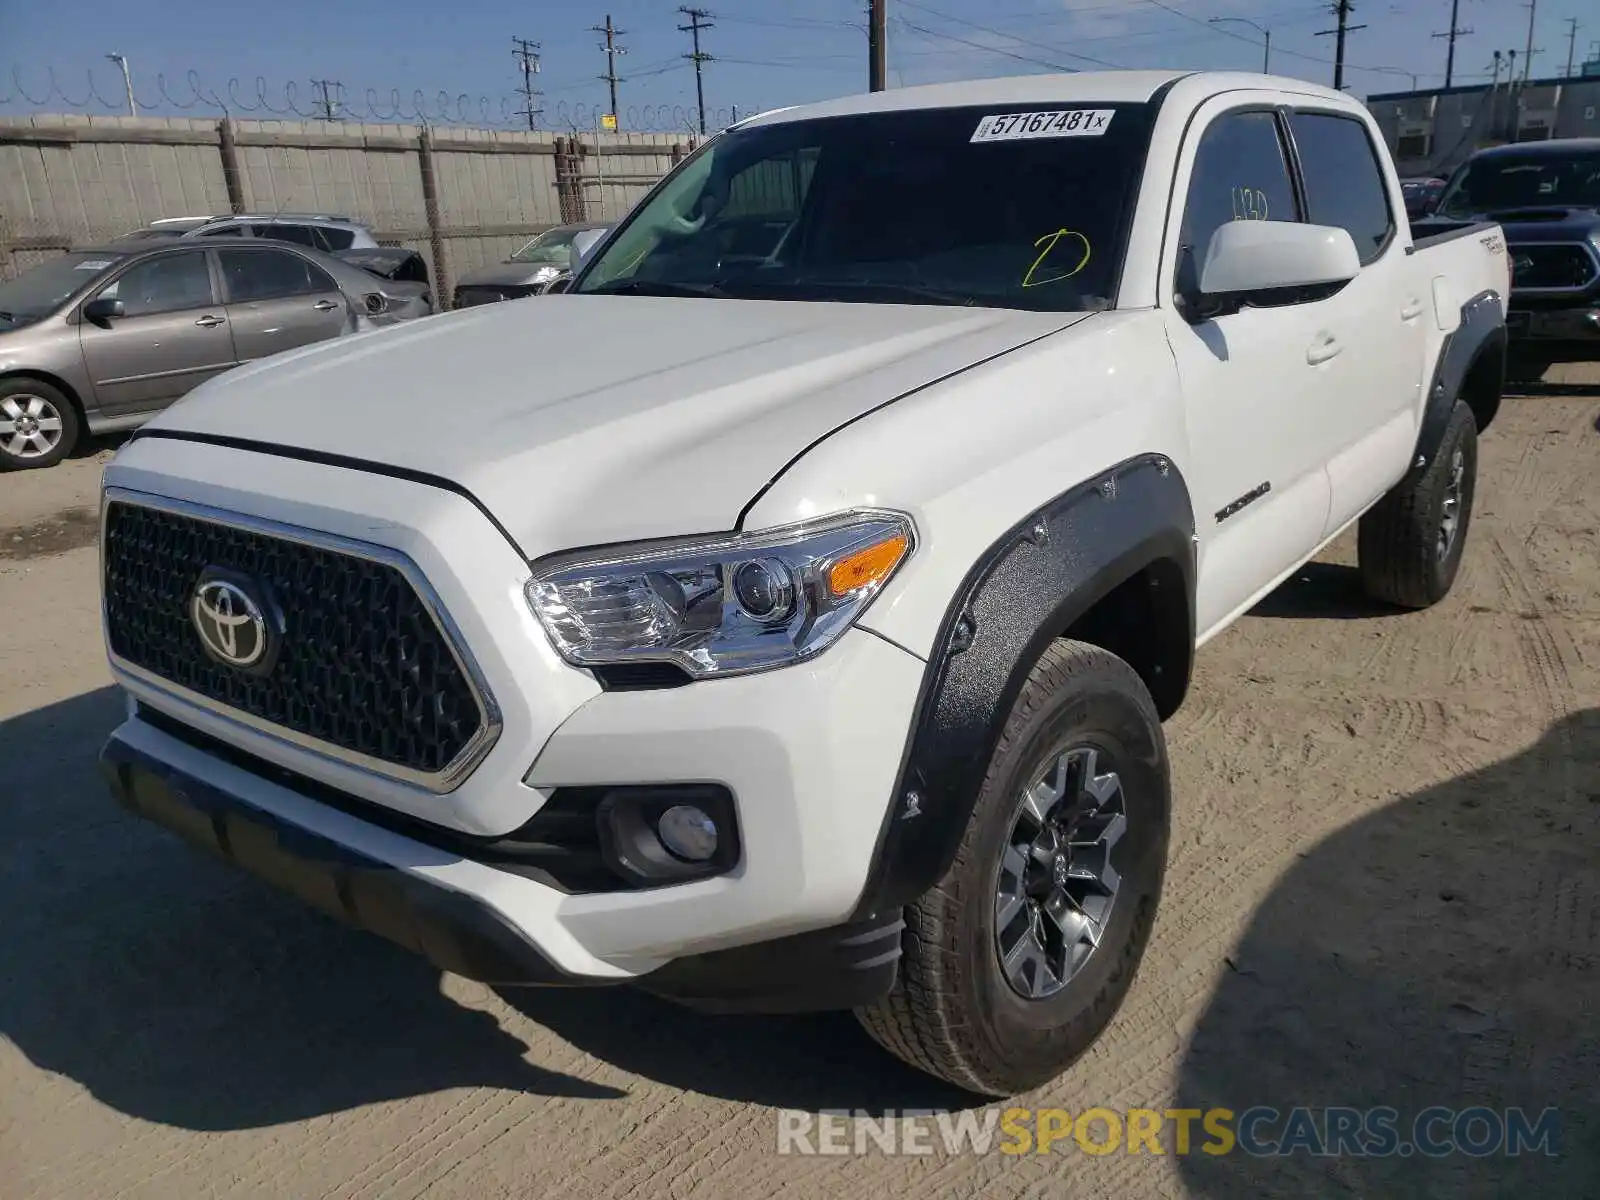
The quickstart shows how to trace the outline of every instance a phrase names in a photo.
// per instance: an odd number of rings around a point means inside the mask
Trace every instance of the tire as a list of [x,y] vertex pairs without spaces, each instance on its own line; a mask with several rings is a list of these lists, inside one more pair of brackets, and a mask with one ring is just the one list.
[[[1397,486],[1361,518],[1358,530],[1358,563],[1364,590],[1374,599],[1407,609],[1423,609],[1439,602],[1450,592],[1460,565],[1470,525],[1475,488],[1477,460],[1477,431],[1474,415],[1464,402],[1456,401],[1437,453],[1422,474]],[[1452,513],[1454,522],[1446,538],[1446,520]]]
[[[908,908],[897,984],[886,997],[856,1014],[877,1043],[910,1065],[975,1093],[1003,1097],[1030,1090],[1059,1075],[1093,1044],[1116,1013],[1131,985],[1148,942],[1164,878],[1170,827],[1170,775],[1162,726],[1146,687],[1128,664],[1105,650],[1079,642],[1057,641],[1034,667],[1007,718],[952,866],[937,885]],[[1105,855],[1121,877],[1107,910],[1093,898],[1097,888],[1078,881],[1082,910],[1100,912],[1099,938],[1056,992],[1028,999],[1008,978],[999,956],[1005,946],[1017,953],[1018,933],[1045,915],[1026,907],[1001,926],[1002,904],[1013,912],[1015,874],[1001,868],[1007,847],[1038,824],[1024,813],[1023,790],[1066,758],[1066,801],[1097,802],[1073,783],[1084,775],[1084,750],[1094,752],[1093,774],[1115,775],[1121,786],[1078,831],[1086,842],[1122,815],[1122,832]],[[1032,991],[1059,978],[1042,974],[1035,959],[1032,977],[1019,980]],[[1076,862],[1093,870],[1096,852],[1080,852]]]
[[25,377],[0,378],[0,472],[51,467],[70,453],[79,438],[80,422],[73,404],[56,388],[41,381]]

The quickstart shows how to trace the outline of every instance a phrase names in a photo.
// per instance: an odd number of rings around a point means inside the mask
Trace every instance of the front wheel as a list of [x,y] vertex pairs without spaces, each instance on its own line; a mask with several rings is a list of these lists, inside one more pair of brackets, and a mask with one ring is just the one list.
[[0,379],[0,471],[42,468],[54,465],[71,451],[78,438],[79,424],[75,409],[59,390],[41,381],[28,378]]
[[1109,652],[1084,643],[1059,641],[1034,666],[1006,721],[954,862],[940,883],[907,909],[900,974],[889,996],[856,1013],[869,1035],[912,1066],[975,1092],[1004,1097],[1029,1090],[1059,1075],[1093,1044],[1118,1010],[1134,978],[1148,940],[1164,878],[1170,823],[1170,781],[1164,734],[1152,700],[1133,668]]

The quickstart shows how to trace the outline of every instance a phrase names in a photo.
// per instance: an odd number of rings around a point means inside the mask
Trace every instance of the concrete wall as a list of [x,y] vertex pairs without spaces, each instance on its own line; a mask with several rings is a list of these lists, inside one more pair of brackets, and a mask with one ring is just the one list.
[[1368,96],[1366,103],[1385,136],[1402,176],[1446,175],[1480,147],[1536,138],[1600,137],[1600,78],[1535,80],[1513,89],[1503,83],[1497,88],[1482,86]]
[[[586,133],[576,140],[547,133],[435,128],[427,133],[415,126],[306,121],[233,121],[116,117],[36,116],[0,119],[0,279],[64,249],[104,241],[163,217],[250,211],[315,211],[346,215],[369,224],[382,243],[415,247],[429,262],[441,300],[460,273],[503,258],[533,233],[570,219],[620,218],[690,145],[671,135]],[[431,159],[436,218],[430,223],[425,164]]]

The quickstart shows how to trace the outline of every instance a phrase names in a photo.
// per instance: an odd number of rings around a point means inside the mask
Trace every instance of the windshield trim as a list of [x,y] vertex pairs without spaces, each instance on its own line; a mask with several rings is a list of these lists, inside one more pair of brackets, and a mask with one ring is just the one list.
[[1127,111],[1143,123],[1142,133],[1129,163],[1130,181],[1127,202],[1119,216],[1112,247],[1115,253],[1115,267],[1109,278],[1106,301],[1102,307],[1066,310],[1037,310],[1013,304],[992,304],[981,301],[975,306],[1021,312],[1052,311],[1107,311],[1119,308],[1128,267],[1127,252],[1131,242],[1135,216],[1148,168],[1154,134],[1165,102],[1178,80],[1174,78],[1155,90],[1147,100],[1102,101],[1095,99],[1054,100],[1039,99],[1003,104],[976,103],[940,105],[927,108],[805,117],[754,126],[741,124],[714,133],[652,185],[621,220],[611,225],[605,236],[590,249],[582,266],[571,278],[566,290],[571,294],[595,294],[583,292],[584,283],[611,248],[648,209],[660,192],[720,140],[748,129],[754,131],[784,125],[843,122],[889,116],[900,117],[923,111],[978,116],[1003,111],[1027,111],[1057,105],[1075,108],[1110,108]]

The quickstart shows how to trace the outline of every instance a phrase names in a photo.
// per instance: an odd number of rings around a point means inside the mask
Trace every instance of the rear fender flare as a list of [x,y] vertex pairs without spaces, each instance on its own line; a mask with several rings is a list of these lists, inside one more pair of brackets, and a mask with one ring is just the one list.
[[[1461,305],[1461,320],[1458,328],[1445,337],[1433,374],[1406,483],[1412,482],[1424,472],[1437,453],[1456,402],[1461,396],[1464,383],[1475,365],[1487,354],[1501,354],[1502,366],[1495,390],[1495,408],[1504,382],[1503,358],[1507,337],[1500,294],[1491,289],[1479,293]],[[1494,414],[1479,414],[1480,427],[1486,427]]]

